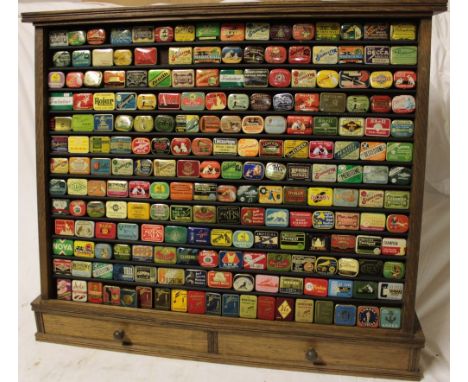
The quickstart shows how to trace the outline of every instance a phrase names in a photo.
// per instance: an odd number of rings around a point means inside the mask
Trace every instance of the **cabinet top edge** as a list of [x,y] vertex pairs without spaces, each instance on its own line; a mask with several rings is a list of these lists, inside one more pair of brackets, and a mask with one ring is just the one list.
[[120,21],[134,21],[169,20],[173,18],[189,20],[199,18],[207,19],[221,17],[225,19],[228,14],[230,19],[257,16],[258,18],[269,17],[276,14],[280,17],[297,15],[302,16],[309,14],[320,15],[332,14],[337,17],[355,16],[360,15],[389,16],[393,14],[400,16],[427,16],[447,10],[447,0],[359,0],[355,1],[337,0],[296,0],[292,1],[276,0],[225,3],[221,0],[215,0],[203,1],[197,4],[187,0],[181,0],[176,4],[163,3],[156,5],[141,7],[118,7],[35,12],[21,13],[22,22],[31,23],[40,26],[103,22],[108,23]]

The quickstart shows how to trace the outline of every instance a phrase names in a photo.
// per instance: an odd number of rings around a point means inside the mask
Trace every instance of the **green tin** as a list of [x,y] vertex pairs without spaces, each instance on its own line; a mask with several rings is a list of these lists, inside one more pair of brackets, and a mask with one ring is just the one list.
[[217,184],[213,183],[195,183],[194,186],[194,194],[193,196],[194,200],[208,200],[215,201],[217,197]]
[[133,223],[118,223],[117,226],[117,238],[121,240],[138,240],[139,227],[137,224]]
[[51,94],[50,92],[49,102],[50,110],[55,111],[69,111],[73,110],[73,93],[67,92],[52,92]]
[[385,278],[392,279],[400,280],[404,278],[405,272],[405,264],[401,262],[398,262],[388,261],[384,263],[383,270],[383,275]]
[[188,223],[192,222],[193,217],[192,210],[192,206],[178,205],[171,205],[170,208],[170,221],[175,222],[184,222]]
[[170,212],[169,206],[164,204],[152,204],[150,208],[150,218],[153,220],[161,221],[165,221],[169,220]]
[[368,97],[364,95],[359,95],[355,96],[348,96],[346,102],[346,109],[348,112],[359,113],[364,113],[368,111],[370,106],[370,101]]
[[357,141],[335,141],[334,156],[335,160],[336,159],[355,160],[359,160],[360,147],[360,143]]
[[88,216],[92,217],[93,218],[97,218],[104,217],[105,215],[105,204],[101,201],[91,201],[87,203],[87,208],[86,208]]
[[152,69],[148,71],[148,87],[171,87],[171,70],[161,69]]
[[151,132],[154,128],[154,121],[152,117],[153,116],[147,116],[139,115],[135,117],[134,122],[134,130],[138,132]]
[[343,183],[363,183],[363,170],[362,166],[358,165],[340,164],[337,168],[337,181]]
[[104,263],[93,263],[92,270],[92,274],[93,278],[104,279],[108,280],[113,278],[113,266],[112,264]]
[[363,182],[369,184],[387,184],[389,177],[389,170],[387,166],[364,166],[363,173]]
[[150,197],[153,199],[163,200],[168,199],[168,198],[170,194],[170,187],[168,183],[166,182],[153,182],[152,184],[151,182],[149,193],[150,191]]
[[181,110],[188,111],[203,111],[205,108],[205,93],[201,92],[181,92]]
[[92,136],[91,138],[90,136],[90,141],[89,145],[91,154],[92,153],[109,153],[110,151],[110,144],[111,140],[110,137],[106,136]]
[[337,135],[338,131],[338,117],[321,116],[317,116],[319,117],[314,117],[314,124],[313,133],[316,135]]
[[69,45],[74,46],[82,45],[86,43],[86,35],[85,31],[69,31],[68,34],[68,41]]
[[165,226],[164,236],[165,238],[165,242],[168,243],[183,244],[187,242],[187,235],[188,235],[186,227],[176,226]]
[[67,192],[67,184],[65,180],[63,179],[51,179],[49,182],[49,194],[52,196],[62,196],[66,194]]
[[177,115],[175,121],[175,128],[176,132],[181,132],[194,133],[199,131],[199,116],[197,115]]
[[320,94],[320,111],[325,112],[332,112],[341,113],[345,112],[346,104],[346,93],[328,93],[324,92]]
[[174,119],[171,115],[157,115],[155,118],[155,130],[159,132],[170,132],[174,131],[175,125],[176,123]]
[[386,160],[392,162],[412,162],[413,145],[412,143],[400,142],[388,142],[387,147]]
[[227,87],[243,87],[244,81],[244,74],[243,70],[237,69],[221,69],[220,72],[220,87],[224,88]]
[[392,65],[417,65],[417,46],[392,46],[390,52],[390,61]]
[[290,271],[292,263],[291,255],[290,254],[280,253],[267,253],[267,270],[270,271]]
[[114,175],[121,175],[128,176],[133,175],[133,160],[129,158],[114,158],[111,162],[111,173]]
[[76,114],[72,116],[72,131],[83,132],[92,132],[94,129],[94,116],[91,114]]
[[314,322],[320,324],[333,324],[334,306],[334,305],[333,301],[326,301],[320,300],[315,302],[315,309]]
[[378,285],[376,282],[355,280],[353,284],[353,298],[368,299],[377,299],[378,293]]
[[395,191],[385,191],[384,206],[385,208],[394,209],[409,209],[410,203],[410,191]]
[[130,260],[131,258],[131,246],[127,244],[115,244],[113,247],[113,257],[118,260]]
[[72,52],[72,66],[77,67],[86,67],[91,66],[91,55],[90,50],[76,50]]
[[224,179],[240,179],[242,178],[243,166],[242,162],[238,161],[224,161],[222,162],[221,171],[221,177]]
[[401,309],[396,307],[380,307],[380,327],[382,328],[395,329],[399,329],[401,325]]
[[399,138],[409,138],[413,136],[414,130],[414,124],[412,120],[393,120],[391,124],[391,128],[390,133],[392,137]]
[[303,232],[286,231],[282,231],[280,235],[280,248],[288,250],[305,250],[306,244],[306,234]]
[[233,94],[229,94],[228,99],[228,106],[227,104],[229,110],[247,110],[249,107],[249,103],[250,103],[248,95],[243,93],[231,93]]
[[196,25],[196,39],[199,40],[215,40],[219,39],[220,33],[220,24],[218,23],[200,23]]
[[73,256],[74,254],[74,242],[73,240],[63,239],[54,239],[53,242],[52,249],[53,251],[53,255],[66,256]]
[[133,126],[133,117],[128,115],[119,115],[115,117],[114,127],[116,131],[125,132],[131,131]]

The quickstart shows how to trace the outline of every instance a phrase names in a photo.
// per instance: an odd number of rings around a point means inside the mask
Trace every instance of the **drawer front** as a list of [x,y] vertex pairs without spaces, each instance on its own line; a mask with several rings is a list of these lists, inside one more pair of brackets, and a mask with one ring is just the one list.
[[94,340],[117,341],[114,337],[115,331],[123,331],[123,335],[122,342],[127,346],[138,345],[159,348],[168,348],[194,352],[208,352],[208,341],[207,332],[201,331],[181,329],[168,326],[156,326],[152,325],[138,324],[115,320],[103,319],[104,320],[49,314],[43,314],[44,329],[46,334],[59,335]]
[[[411,357],[411,348],[402,346],[394,346],[347,342],[345,347],[342,342],[337,342],[330,340],[308,340],[268,337],[258,335],[254,336],[248,336],[222,333],[218,333],[218,350],[221,355],[234,357],[240,355],[256,360],[266,362],[306,366],[355,367],[365,367],[389,369],[395,369],[408,368]],[[309,360],[306,355],[309,351],[309,358],[317,357],[315,361]]]

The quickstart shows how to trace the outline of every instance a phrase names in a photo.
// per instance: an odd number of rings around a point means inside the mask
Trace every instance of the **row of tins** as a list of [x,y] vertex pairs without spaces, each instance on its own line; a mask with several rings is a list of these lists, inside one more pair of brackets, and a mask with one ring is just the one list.
[[[382,45],[353,46],[347,45],[342,46],[332,45],[317,45],[312,47],[304,45],[294,45],[287,47],[279,45],[266,46],[247,46],[243,48],[239,46],[228,46],[170,47],[166,50],[154,47],[139,47],[132,49],[111,49],[74,50],[71,54],[67,51],[56,51],[52,57],[52,65],[57,68],[66,67],[101,67],[141,65],[153,66],[167,56],[167,65],[214,64],[284,64],[300,64],[331,65],[352,63],[372,65],[417,65],[417,45],[400,45],[396,46]],[[162,56],[158,61],[158,53]]]
[[[129,154],[153,157],[159,155],[176,157],[180,159],[148,159],[138,162],[141,166],[147,167],[148,175],[153,173],[164,177],[163,173],[175,173],[167,176],[175,176],[178,163],[193,167],[192,176],[198,177],[201,170],[201,163],[196,159],[197,155],[204,158],[212,156],[219,160],[224,156],[244,158],[269,158],[273,161],[277,158],[329,160],[358,160],[372,162],[379,161],[412,163],[413,143],[409,142],[361,141],[336,141],[289,139],[269,139],[218,137],[212,139],[208,138],[195,138],[192,143],[191,138],[152,138],[140,137],[134,138],[127,136],[87,136],[74,135],[51,137],[52,152],[58,154]],[[132,158],[114,158],[111,165],[120,168],[125,168],[125,172],[112,171],[118,175],[132,175],[134,166]],[[224,161],[213,160],[208,164],[220,170]],[[57,159],[57,166],[66,168],[68,163]],[[364,127],[355,130],[359,134],[364,134]],[[193,156],[193,160],[185,158]],[[361,135],[346,135],[352,137]],[[350,131],[343,128],[343,132]],[[236,168],[240,170],[237,163]]]
[[61,300],[149,309],[154,309],[195,314],[203,314],[266,320],[292,321],[308,323],[327,324],[373,328],[399,329],[401,325],[401,307],[381,307],[366,305],[336,304],[332,301],[285,297],[260,296],[241,294],[220,293],[181,289],[155,288],[144,286],[133,288],[115,286],[107,283],[59,278],[57,282],[57,298]]
[[[251,72],[246,68],[248,74],[244,77],[244,70],[240,69],[229,70],[209,69],[180,69],[176,70],[164,69],[154,69],[150,70],[116,70],[76,72],[76,71],[66,73],[59,71],[51,71],[48,75],[48,85],[50,89],[91,87],[96,88],[103,87],[148,87],[152,88],[167,87],[179,88],[202,87],[233,87],[233,78],[237,79],[236,86],[240,83],[248,87],[251,82]],[[337,82],[338,87],[342,88],[365,89],[369,88],[378,89],[388,89],[393,86],[397,89],[414,89],[416,85],[416,72],[408,70],[391,72],[393,71],[341,70],[342,71],[324,70],[280,69],[273,69],[268,72],[267,80],[270,87],[313,88],[317,86],[321,88],[329,88]],[[229,106],[241,108],[245,102],[241,98],[238,105],[231,102]]]
[[[80,239],[53,239],[52,246],[52,254],[57,258],[98,259],[102,261],[113,260],[139,263],[143,261],[167,267],[176,265],[180,267],[199,266],[205,268],[212,268],[251,271],[293,272],[300,274],[317,271],[322,275],[332,276],[337,272],[343,276],[357,275],[383,277],[391,279],[403,279],[405,271],[403,262],[405,258],[404,239],[385,238],[362,235],[356,236],[352,235],[334,234],[330,235],[312,234],[310,238],[310,251],[318,255],[302,254],[275,253],[263,252],[261,248],[255,251],[239,249],[233,250],[219,250],[157,245],[116,243],[112,244]],[[188,244],[205,245],[208,230],[197,227],[189,227],[188,234]],[[358,254],[358,270],[353,259],[340,259],[354,253]],[[379,259],[380,256],[396,257],[387,263]],[[99,238],[105,241],[107,233],[102,234],[102,230],[97,230]],[[317,268],[317,255],[321,258]],[[334,269],[329,269],[331,263]],[[328,255],[332,250],[333,256]]]
[[229,41],[284,41],[291,40],[304,41],[311,40],[324,41],[375,40],[412,41],[416,40],[417,27],[415,23],[375,21],[363,23],[351,21],[344,23],[333,21],[313,21],[296,23],[240,22],[208,22],[193,24],[170,25],[121,27],[111,28],[110,33],[102,28],[95,28],[87,30],[61,30],[49,32],[49,47],[78,46],[86,44],[99,45],[109,42],[115,45],[126,45],[134,43],[175,42],[212,40]]
[[[403,295],[403,283],[386,281],[380,282],[339,279],[319,279],[293,276],[238,273],[230,271],[157,267],[145,265],[116,264],[100,262],[90,262],[81,260],[59,259],[54,259],[53,264],[54,274],[60,276],[64,275],[74,277],[121,281],[162,285],[181,286],[187,285],[204,288],[223,289],[231,289],[237,292],[256,292],[276,294],[305,295],[324,296],[342,298],[348,298],[380,300],[401,300]],[[342,258],[338,264],[338,274],[353,277],[357,276],[359,265],[358,260]],[[401,279],[404,275],[404,263],[396,262],[386,262],[384,266],[392,279]],[[330,261],[325,258],[317,258],[316,263],[317,270],[333,268],[327,264],[323,268],[320,264]]]
[[[159,93],[113,92],[90,93],[52,92],[49,98],[49,105],[50,111],[150,111],[154,110],[209,111],[221,112],[229,108],[229,96],[224,92],[193,92],[169,93]],[[265,111],[272,110],[276,111],[323,112],[339,112],[335,110],[345,110],[347,105],[347,95],[343,93],[286,93],[275,93],[274,95],[259,93],[255,95],[237,94],[231,98],[231,112],[235,100],[234,111]],[[416,101],[414,96],[409,94],[402,94],[391,97],[387,95],[375,96],[370,101],[377,113],[391,112],[399,115],[412,114],[416,109]],[[370,108],[366,101],[370,98],[361,98],[353,101],[359,105],[363,102],[362,108]],[[333,80],[334,86],[329,87],[335,87],[339,84]],[[355,112],[355,108],[350,108]]]
[[[97,238],[111,240],[119,240],[142,241],[152,243],[181,244],[189,243],[219,247],[231,247],[243,249],[255,248],[264,249],[275,249],[299,251],[314,251],[323,246],[321,239],[326,240],[322,235],[297,230],[279,231],[256,229],[252,231],[241,229],[234,231],[230,229],[222,228],[193,227],[182,225],[161,224],[121,222],[81,220],[76,220],[61,218],[55,218],[54,223],[54,234],[62,236],[74,236],[85,239]],[[374,229],[370,228],[366,235],[352,235],[354,231],[350,230],[350,235],[339,236],[341,246],[349,249],[354,247],[355,253],[372,254],[383,254],[401,256],[406,255],[406,240],[401,238],[387,238],[374,235],[379,233],[385,235],[384,229]],[[379,215],[367,214],[371,217],[382,218],[385,228],[385,215]]]
[[[133,116],[119,113],[114,119],[114,114],[75,114],[71,116],[54,116],[50,118],[49,125],[52,132],[127,132],[132,131],[144,133],[156,132],[167,133],[178,132],[182,133],[231,134],[254,134],[277,135],[283,134],[294,135],[343,135],[355,133],[357,135],[376,137],[411,138],[414,131],[414,122],[409,119],[394,119],[383,117],[345,117],[300,115],[246,116],[226,115],[219,117],[215,115],[204,115],[200,117],[196,115],[169,115],[159,114],[154,117],[150,115],[139,115]],[[353,113],[366,113],[375,99],[371,100],[366,96],[349,96],[345,98],[346,111]],[[231,99],[235,99],[241,94],[230,94]]]

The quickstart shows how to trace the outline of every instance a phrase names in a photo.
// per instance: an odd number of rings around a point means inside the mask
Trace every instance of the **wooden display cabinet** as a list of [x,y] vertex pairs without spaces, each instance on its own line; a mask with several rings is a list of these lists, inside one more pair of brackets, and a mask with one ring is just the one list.
[[[420,242],[425,167],[431,45],[431,20],[433,13],[446,11],[446,0],[338,1],[312,0],[308,1],[263,1],[252,3],[225,3],[214,1],[195,5],[181,2],[175,4],[133,8],[119,8],[27,13],[22,14],[23,22],[32,22],[35,27],[35,87],[37,182],[41,287],[41,294],[32,304],[37,326],[36,340],[111,350],[204,361],[305,371],[419,380],[422,374],[419,365],[420,352],[424,345],[424,338],[415,311],[415,298]],[[55,30],[72,30],[121,26],[170,24],[228,20],[282,22],[333,20],[343,22],[347,20],[410,21],[417,24],[418,61],[417,66],[416,109],[414,119],[412,182],[407,188],[411,192],[410,225],[407,240],[406,270],[400,329],[378,329],[295,322],[273,321],[206,315],[198,315],[151,309],[142,309],[58,300],[52,266],[51,251],[54,232],[48,184],[51,177],[49,171],[50,141],[47,76],[51,63],[51,51],[48,44],[48,33]],[[173,44],[197,47],[198,41]],[[223,46],[220,40],[202,44]],[[257,42],[243,41],[240,46]],[[259,42],[264,46],[272,42]],[[295,67],[291,64],[278,67]],[[162,43],[163,48],[172,44]],[[340,65],[328,65],[336,69]],[[100,46],[86,46],[91,49]]]

